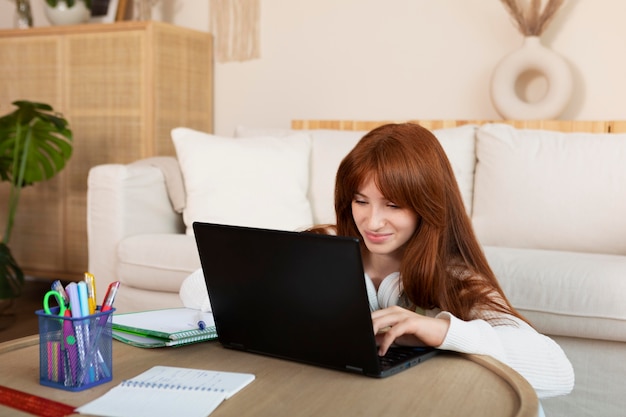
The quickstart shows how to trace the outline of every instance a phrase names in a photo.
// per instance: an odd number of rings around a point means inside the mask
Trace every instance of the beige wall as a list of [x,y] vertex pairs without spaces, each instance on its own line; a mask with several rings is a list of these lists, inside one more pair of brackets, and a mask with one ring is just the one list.
[[[499,0],[261,0],[262,58],[248,62],[216,64],[215,115],[216,133],[228,135],[238,124],[261,127],[287,127],[292,118],[383,119],[428,118],[499,118],[489,98],[489,83],[492,70],[499,60],[521,44],[522,39]],[[575,82],[575,92],[561,119],[626,119],[626,2],[622,0],[566,0],[565,4],[542,38],[544,44],[561,54],[572,66]],[[153,14],[153,18],[200,30],[208,30],[208,5],[206,0],[161,0]],[[0,28],[13,27],[13,3],[9,0],[0,0]],[[37,26],[48,25],[40,6],[44,0],[32,0]],[[541,91],[545,86],[539,78],[528,87]]]

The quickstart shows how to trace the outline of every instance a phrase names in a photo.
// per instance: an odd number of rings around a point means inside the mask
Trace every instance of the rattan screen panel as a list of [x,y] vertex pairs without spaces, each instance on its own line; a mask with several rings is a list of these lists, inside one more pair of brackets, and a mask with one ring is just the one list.
[[[81,279],[87,265],[86,195],[88,170],[95,165],[107,163],[129,163],[138,159],[155,155],[174,155],[170,134],[171,128],[185,126],[209,132],[213,131],[213,68],[211,35],[158,22],[119,22],[112,24],[93,24],[0,31],[0,95],[3,99],[0,108],[5,113],[11,110],[10,102],[19,98],[50,103],[70,121],[74,136],[74,153],[67,167],[57,178],[24,190],[10,246],[19,263],[27,273],[40,277]],[[0,224],[4,225],[7,209],[0,203]],[[6,201],[6,184],[0,184],[0,199]]]

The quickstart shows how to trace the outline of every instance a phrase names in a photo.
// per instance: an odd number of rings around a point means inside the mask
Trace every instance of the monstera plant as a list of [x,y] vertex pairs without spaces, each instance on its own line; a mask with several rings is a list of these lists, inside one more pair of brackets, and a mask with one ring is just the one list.
[[16,101],[12,104],[18,109],[0,118],[0,180],[10,183],[8,199],[1,202],[8,205],[5,229],[0,242],[0,301],[20,296],[24,280],[24,273],[15,260],[8,246],[16,214],[21,191],[25,187],[51,178],[63,169],[72,154],[72,134],[67,121],[47,104],[25,101]]

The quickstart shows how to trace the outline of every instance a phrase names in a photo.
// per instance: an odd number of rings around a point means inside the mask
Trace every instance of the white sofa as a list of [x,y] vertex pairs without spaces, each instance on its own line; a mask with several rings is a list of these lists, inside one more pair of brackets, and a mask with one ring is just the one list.
[[[595,132],[603,132],[611,123],[576,124],[555,121],[511,124],[468,122],[420,122],[433,130],[444,146],[455,172],[467,209],[489,261],[510,301],[543,333],[551,336],[562,346],[576,370],[576,387],[571,395],[543,401],[547,416],[622,416],[626,407],[626,302],[626,134],[571,133],[534,129],[521,126],[543,126],[567,132],[589,127]],[[158,157],[125,165],[111,164],[92,167],[88,181],[88,223],[89,269],[98,279],[98,293],[103,294],[108,283],[116,279],[122,282],[115,305],[120,312],[182,305],[178,293],[182,281],[200,266],[195,241],[187,228],[194,219],[298,230],[311,224],[333,222],[333,177],[341,159],[372,124],[330,124],[334,127],[355,127],[363,130],[305,129],[297,132],[274,129],[237,128],[234,138],[219,138],[182,128],[173,131],[178,157]]]

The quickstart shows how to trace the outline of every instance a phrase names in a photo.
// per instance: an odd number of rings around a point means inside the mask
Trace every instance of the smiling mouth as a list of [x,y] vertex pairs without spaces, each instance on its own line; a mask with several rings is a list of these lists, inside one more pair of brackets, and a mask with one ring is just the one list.
[[365,236],[367,240],[373,243],[382,243],[388,240],[388,239],[391,235],[392,234],[371,233],[365,232]]

